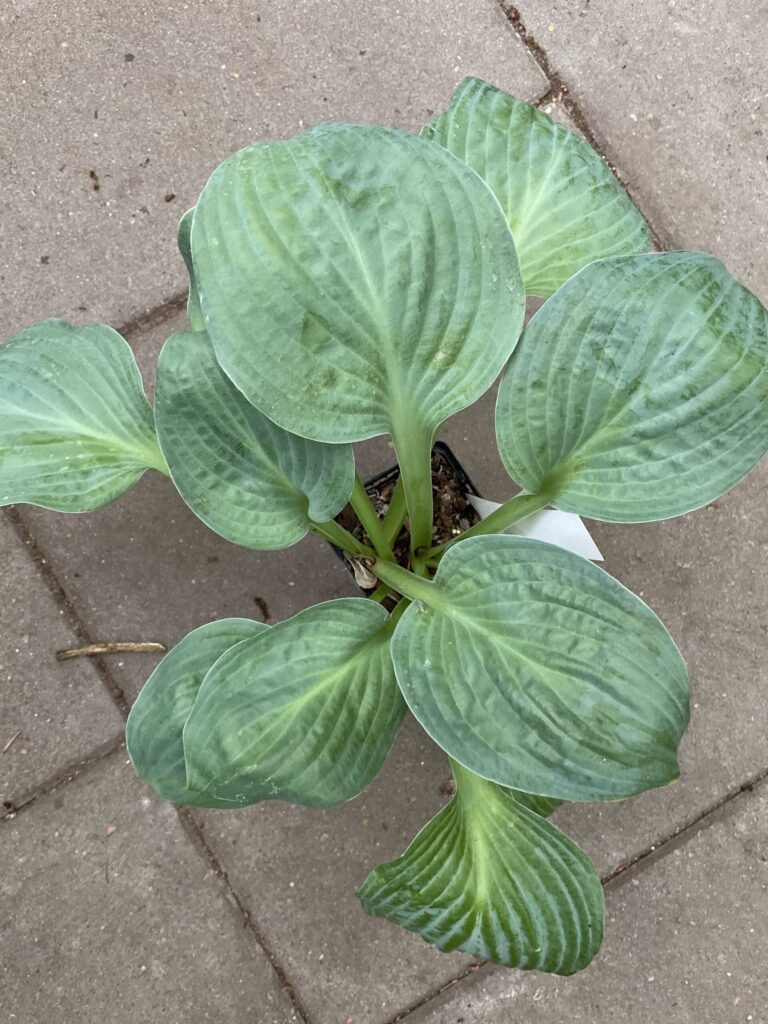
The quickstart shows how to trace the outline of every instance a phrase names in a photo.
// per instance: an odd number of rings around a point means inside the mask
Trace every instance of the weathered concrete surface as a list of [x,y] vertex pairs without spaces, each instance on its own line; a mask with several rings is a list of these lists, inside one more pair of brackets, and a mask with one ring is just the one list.
[[442,954],[418,937],[385,921],[366,916],[354,893],[375,866],[402,853],[413,837],[449,798],[443,789],[451,778],[447,758],[409,717],[379,777],[361,797],[325,812],[279,803],[258,805],[241,812],[194,812],[204,823],[204,834],[238,892],[295,985],[314,1024],[336,1024],[351,1018],[355,1024],[383,1024],[426,994],[438,989],[474,962],[464,954]]
[[768,1024],[768,917],[764,911],[768,900],[768,787],[763,785],[737,799],[694,836],[608,889],[606,942],[600,955],[584,973],[568,979],[487,968],[407,1017],[410,1024],[652,1024]]
[[564,78],[609,159],[617,163],[655,229],[674,247],[711,251],[765,301],[768,296],[768,222],[765,215],[768,192],[768,47],[765,42],[768,5],[764,0],[717,0],[703,5],[695,0],[654,0],[636,5],[617,0],[552,0],[544,4],[523,0],[515,3],[524,24],[547,53],[552,66]]
[[62,770],[88,757],[118,738],[124,725],[121,713],[93,667],[84,658],[59,664],[55,661],[55,650],[79,645],[51,594],[9,521],[0,513],[0,607],[2,611],[2,630],[0,634],[0,802],[18,806],[41,785],[54,779]]
[[[353,582],[322,541],[311,536],[289,551],[264,553],[236,547],[210,531],[184,505],[170,482],[156,474],[149,475],[118,503],[86,517],[56,517],[39,509],[25,513],[43,547],[52,552],[67,592],[78,607],[92,637],[99,641],[132,640],[160,642],[170,647],[193,628],[215,618],[238,616],[277,622],[318,601],[355,593]],[[110,655],[109,666],[113,677],[131,701],[161,656],[148,654]]]
[[158,5],[146,2],[108,5],[91,0],[12,0],[0,8],[0,33],[4,62],[0,112],[1,220],[0,225],[0,338],[7,338],[26,323],[56,315],[82,322],[105,320],[114,326],[165,301],[184,286],[183,268],[174,247],[177,219],[193,203],[214,167],[235,149],[262,139],[288,137],[320,121],[341,120],[383,123],[416,130],[446,103],[456,84],[468,73],[480,74],[523,97],[532,99],[546,91],[547,82],[496,6],[486,0],[451,0],[437,5],[427,0],[394,6],[367,0],[351,4],[342,0],[280,3],[246,0],[176,0]]
[[192,1024],[227,1021],[260,1024],[288,1024],[299,1020],[266,956],[226,894],[225,886],[191,845],[171,806],[152,799],[127,765],[124,748],[87,771],[84,776],[42,798],[14,818],[0,823],[2,915],[0,919],[0,973],[4,1019],[32,1024],[77,1021],[110,1024],[164,1020]]

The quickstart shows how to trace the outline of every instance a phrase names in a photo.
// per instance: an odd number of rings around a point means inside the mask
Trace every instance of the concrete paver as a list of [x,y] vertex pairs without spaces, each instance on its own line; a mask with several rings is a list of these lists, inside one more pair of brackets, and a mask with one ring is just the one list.
[[[77,606],[93,638],[99,641],[132,640],[161,642],[170,648],[193,628],[218,617],[239,616],[261,620],[278,621],[315,602],[354,593],[354,584],[321,540],[311,537],[285,552],[255,552],[232,545],[208,529],[184,505],[169,480],[152,473],[114,505],[85,517],[57,517],[38,509],[26,514],[42,547],[51,553],[68,594]],[[132,701],[161,656],[149,654],[109,655],[111,675]]]
[[768,919],[764,911],[768,894],[768,787],[764,784],[734,801],[702,830],[639,871],[635,870],[607,891],[607,930],[604,948],[586,972],[567,979],[486,968],[407,1017],[410,1024],[585,1024],[642,1024],[671,1021],[675,1024],[768,1024],[768,978],[764,969],[768,954]]
[[123,726],[122,715],[91,664],[82,659],[56,664],[55,650],[78,645],[54,599],[10,523],[0,515],[0,603],[3,625],[0,637],[0,749],[11,743],[0,755],[0,801],[18,806],[41,785],[118,738]]
[[446,103],[461,78],[470,73],[488,78],[526,99],[545,93],[548,83],[496,6],[486,0],[452,0],[436,5],[427,0],[392,6],[369,0],[358,2],[303,0],[288,4],[230,0],[172,0],[160,6],[146,2],[106,5],[93,0],[12,0],[0,10],[4,63],[0,142],[2,221],[0,225],[0,337],[7,338],[29,322],[59,315],[78,323],[103,320],[115,326],[163,302],[184,286],[184,270],[174,248],[178,217],[194,203],[209,174],[230,152],[258,140],[290,136],[320,121],[341,120],[383,123],[416,130]]
[[354,1024],[382,1024],[461,973],[473,960],[463,954],[442,954],[415,935],[364,913],[354,893],[370,871],[380,863],[399,855],[426,821],[450,798],[441,789],[451,778],[446,757],[409,717],[379,777],[359,798],[322,812],[283,803],[261,804],[239,812],[195,811],[195,817],[204,823],[204,835],[233,884],[295,986],[313,1024],[337,1024],[351,1018]]
[[78,1021],[110,1024],[163,1020],[193,1024],[228,1021],[288,1024],[299,1020],[265,955],[225,895],[224,886],[190,844],[171,806],[152,799],[127,765],[124,749],[90,769],[84,776],[44,797],[0,826],[3,868],[0,885],[4,910],[0,924],[0,973],[5,1019],[32,1024]]
[[711,251],[765,301],[768,297],[768,226],[765,215],[768,175],[766,136],[768,132],[768,54],[764,30],[768,15],[766,0],[716,0],[704,5],[693,0],[652,0],[638,5],[615,0],[534,2],[521,0],[515,4],[525,25],[544,49],[580,104],[598,140],[628,180],[645,213],[672,247]]

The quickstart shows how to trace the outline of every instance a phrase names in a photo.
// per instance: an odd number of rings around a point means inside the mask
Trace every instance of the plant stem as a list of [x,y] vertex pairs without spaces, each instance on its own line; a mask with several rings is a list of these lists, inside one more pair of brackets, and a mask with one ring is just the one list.
[[384,533],[382,524],[374,509],[364,485],[356,472],[354,486],[350,500],[352,507],[371,541],[376,552],[380,557],[394,561],[394,557],[390,545],[387,541]]
[[506,529],[521,520],[546,507],[551,497],[547,494],[537,494],[521,493],[508,500],[487,517],[458,536],[440,545],[431,548],[421,556],[428,559],[441,555],[450,547],[457,542],[473,536],[501,533]]
[[423,429],[413,428],[404,438],[393,433],[392,438],[400,469],[410,526],[411,544],[412,555],[419,549],[429,547],[432,540],[433,506],[431,463],[432,433],[424,433]]
[[387,584],[380,584],[367,598],[371,600],[380,603],[385,600],[392,590]]
[[491,793],[499,793],[495,784],[479,776],[454,760],[449,758],[451,770],[455,782],[457,798],[462,801],[467,811],[471,813],[473,806],[482,806]]
[[398,593],[413,600],[423,601],[429,604],[434,603],[436,589],[433,583],[413,573],[394,563],[379,559],[366,562],[366,566],[383,582]]
[[347,530],[335,521],[327,521],[322,523],[312,523],[311,528],[333,544],[355,557],[371,557],[374,553],[371,548],[363,544]]
[[391,549],[397,539],[403,527],[407,513],[407,508],[402,475],[399,475],[394,490],[392,494],[389,507],[383,521],[383,531],[385,540]]
[[403,597],[395,607],[390,614],[390,628],[393,629],[407,608],[412,603],[409,599]]

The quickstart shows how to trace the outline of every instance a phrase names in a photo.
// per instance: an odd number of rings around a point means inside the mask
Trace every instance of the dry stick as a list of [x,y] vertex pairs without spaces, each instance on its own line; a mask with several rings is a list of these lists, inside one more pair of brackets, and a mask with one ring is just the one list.
[[166,651],[166,647],[162,643],[152,642],[114,642],[110,643],[94,643],[79,647],[61,650],[56,652],[56,660],[61,662],[70,659],[83,656],[91,656],[116,653],[161,653]]
[[21,735],[22,730],[20,730],[6,742],[2,749],[3,754],[7,752],[11,748],[14,743]]

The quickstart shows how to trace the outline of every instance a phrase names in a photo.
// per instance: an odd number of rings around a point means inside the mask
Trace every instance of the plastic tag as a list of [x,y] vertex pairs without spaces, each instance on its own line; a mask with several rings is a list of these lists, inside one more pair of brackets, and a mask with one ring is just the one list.
[[[595,561],[604,561],[603,557],[580,517],[576,514],[546,509],[530,515],[502,532],[544,541],[555,544],[587,559]],[[497,503],[469,494],[466,498],[483,519],[501,506]]]

